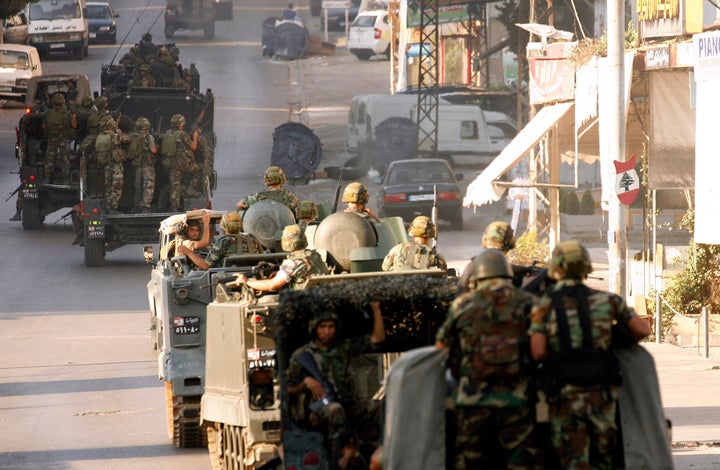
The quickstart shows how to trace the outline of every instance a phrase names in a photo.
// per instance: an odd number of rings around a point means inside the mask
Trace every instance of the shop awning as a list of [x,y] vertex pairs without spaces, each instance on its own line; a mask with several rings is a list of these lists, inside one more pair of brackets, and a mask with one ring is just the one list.
[[559,120],[563,118],[573,107],[573,102],[565,102],[543,107],[521,131],[468,187],[463,203],[465,207],[478,206],[499,201],[506,188],[493,184],[528,153]]

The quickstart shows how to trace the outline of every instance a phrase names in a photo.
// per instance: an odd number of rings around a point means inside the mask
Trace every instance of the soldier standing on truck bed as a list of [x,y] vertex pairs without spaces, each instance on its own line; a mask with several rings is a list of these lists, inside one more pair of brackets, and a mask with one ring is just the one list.
[[62,94],[58,93],[52,97],[53,108],[46,112],[43,121],[43,128],[48,139],[45,157],[45,163],[44,176],[49,180],[54,177],[56,167],[60,167],[58,178],[66,181],[70,175],[70,142],[74,136],[73,130],[77,125],[75,114],[70,115],[65,107],[65,99]]
[[348,205],[344,211],[344,212],[357,214],[362,217],[372,219],[373,221],[380,222],[379,218],[368,208],[366,206],[369,201],[369,193],[366,187],[361,182],[354,182],[347,185],[343,193],[342,201]]
[[252,195],[246,196],[237,203],[237,210],[245,210],[258,201],[266,199],[273,200],[287,206],[291,211],[296,220],[298,216],[299,202],[297,196],[283,187],[286,182],[286,177],[284,171],[278,166],[272,166],[267,168],[264,174],[263,181],[266,186],[265,190],[256,193]]
[[468,291],[454,300],[445,321],[438,331],[436,338],[436,349],[450,349],[448,364],[458,384],[453,391],[457,429],[454,468],[460,470],[486,468],[538,468],[537,452],[533,445],[534,411],[533,388],[530,375],[527,332],[530,310],[536,297],[512,285],[513,270],[502,252],[494,249],[485,249],[473,259]]
[[131,140],[128,150],[128,157],[132,162],[135,168],[134,189],[135,195],[134,199],[135,207],[143,213],[150,213],[154,194],[156,177],[155,170],[156,158],[155,156],[158,152],[154,137],[150,132],[151,123],[146,117],[139,117],[135,123],[135,130],[130,135]]
[[195,160],[194,152],[198,147],[199,128],[194,130],[191,137],[184,129],[186,121],[182,114],[176,114],[171,117],[171,124],[173,128],[166,131],[161,140],[161,163],[169,172],[170,194],[170,210],[174,212],[180,211],[181,206],[182,186],[185,174],[190,178],[200,170]]
[[88,195],[99,197],[104,194],[104,177],[105,167],[97,161],[95,149],[95,145],[97,137],[104,129],[103,122],[110,115],[107,108],[107,98],[103,96],[99,96],[94,103],[94,108],[89,115],[86,122],[87,134],[81,143],[83,168],[81,168],[87,183],[85,190]]
[[96,157],[98,164],[105,166],[105,197],[109,215],[114,215],[119,214],[118,208],[124,185],[124,173],[123,164],[126,157],[126,152],[122,148],[121,144],[130,141],[130,138],[118,129],[115,120],[110,116],[106,116],[104,123],[105,130],[98,135],[95,146],[96,153]]
[[383,261],[382,266],[382,271],[403,271],[417,269],[437,268],[443,271],[447,271],[447,264],[445,260],[441,255],[437,253],[436,248],[432,246],[432,239],[436,238],[437,234],[435,225],[429,217],[425,216],[419,216],[414,219],[409,228],[408,233],[412,239],[404,243],[399,244],[392,248]]

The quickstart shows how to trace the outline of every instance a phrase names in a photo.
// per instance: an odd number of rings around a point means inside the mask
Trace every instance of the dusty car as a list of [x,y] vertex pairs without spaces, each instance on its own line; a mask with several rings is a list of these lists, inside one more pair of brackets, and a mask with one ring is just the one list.
[[24,12],[19,12],[19,13],[4,19],[2,23],[3,27],[3,43],[27,44],[28,30],[27,20]]
[[42,68],[40,58],[37,50],[31,46],[7,43],[9,44],[0,44],[0,98],[21,101],[25,99],[28,83],[31,77],[42,75]]
[[347,46],[348,50],[360,60],[366,60],[375,55],[383,54],[389,57],[390,51],[391,28],[390,27],[387,10],[375,10],[361,12],[351,24],[349,30]]
[[[462,211],[462,195],[457,182],[463,178],[462,174],[455,174],[446,160],[440,159],[408,159],[391,162],[386,172],[378,199],[379,213],[380,217],[400,216],[407,223],[411,222],[413,218],[419,215],[431,216],[433,207],[436,201],[438,210],[438,219],[450,221],[454,230],[462,230],[463,226]],[[435,188],[437,188],[437,195],[435,199]]]
[[106,2],[87,2],[87,14],[89,26],[89,39],[90,43],[108,42],[115,45],[117,32],[116,25],[116,19],[120,16],[114,12],[110,4]]

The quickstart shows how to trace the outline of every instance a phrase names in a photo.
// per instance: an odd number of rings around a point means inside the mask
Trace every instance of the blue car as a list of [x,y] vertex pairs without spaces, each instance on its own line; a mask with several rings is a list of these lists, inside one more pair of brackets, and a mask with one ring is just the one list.
[[110,4],[106,2],[87,2],[87,15],[89,27],[89,43],[106,43],[115,44],[117,31],[116,24],[116,19],[120,16],[114,12]]

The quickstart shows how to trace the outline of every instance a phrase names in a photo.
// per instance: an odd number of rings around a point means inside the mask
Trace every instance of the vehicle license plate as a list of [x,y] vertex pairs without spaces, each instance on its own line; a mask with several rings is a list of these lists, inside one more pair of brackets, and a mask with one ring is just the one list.
[[12,92],[12,87],[6,86],[0,86],[0,92]]
[[89,38],[96,38],[96,33],[92,32],[90,33],[89,34]]
[[52,49],[60,49],[65,47],[65,44],[63,43],[54,43],[49,45],[49,47]]
[[200,331],[200,320],[199,316],[188,316],[184,317],[174,317],[173,322],[174,330],[175,334],[179,335],[198,334]]
[[434,196],[432,195],[434,194],[421,194],[417,195],[409,195],[408,197],[408,201],[412,202],[417,201],[432,201]]
[[88,237],[91,238],[103,238],[105,237],[104,226],[89,226],[88,229]]
[[23,198],[26,199],[38,199],[38,193],[37,189],[29,189],[25,188],[27,189],[23,189]]
[[275,367],[276,363],[276,353],[275,349],[250,349],[248,352],[248,368],[252,369],[255,368],[271,368]]

